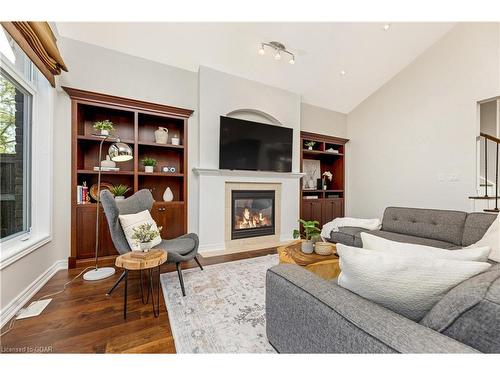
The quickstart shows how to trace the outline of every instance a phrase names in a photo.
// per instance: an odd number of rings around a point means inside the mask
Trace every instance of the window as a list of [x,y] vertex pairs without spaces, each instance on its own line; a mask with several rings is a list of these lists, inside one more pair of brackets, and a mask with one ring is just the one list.
[[28,232],[30,225],[30,143],[32,96],[17,82],[8,75],[4,70],[0,68],[0,194],[0,208],[1,213],[0,224],[1,228],[0,239],[4,240]]
[[51,240],[53,193],[52,159],[53,123],[55,91],[47,80],[39,71],[10,36],[0,26],[0,214],[0,270]]

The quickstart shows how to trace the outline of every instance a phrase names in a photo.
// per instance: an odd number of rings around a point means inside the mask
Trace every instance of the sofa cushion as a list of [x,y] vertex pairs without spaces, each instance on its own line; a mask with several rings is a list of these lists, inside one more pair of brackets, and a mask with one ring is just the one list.
[[426,238],[455,244],[457,247],[462,245],[463,232],[467,215],[465,212],[444,210],[409,208],[393,207],[389,207],[385,210],[382,222],[382,231],[391,232],[413,236]]
[[438,259],[460,260],[484,262],[488,261],[488,256],[490,252],[490,247],[486,246],[466,249],[451,250],[417,244],[407,243],[403,243],[386,239],[366,232],[361,232],[361,236],[363,244],[363,248],[380,251],[397,256],[403,255],[414,256],[412,255],[423,256],[427,256],[433,259],[440,258]]
[[[398,242],[408,243],[427,246],[434,247],[451,250],[461,248],[461,247],[454,244],[442,241],[426,238],[419,237],[380,230],[381,231],[371,231],[367,233],[390,240]],[[361,237],[360,233],[355,236],[357,240],[359,237],[359,241],[355,241],[355,247],[357,243],[359,243],[359,247],[363,247]]]
[[450,289],[462,282],[490,268],[490,264],[483,262],[441,259],[435,259],[417,254],[413,255],[398,255],[386,253],[381,251],[350,247],[338,243],[337,250],[341,272],[338,278],[339,285],[361,296],[415,321],[420,321],[436,303],[446,295]]
[[495,265],[488,270],[461,283],[447,293],[426,315],[421,321],[421,324],[466,344],[482,352],[493,353],[500,353],[500,265]]
[[332,231],[330,237],[330,242],[339,243],[344,244],[350,246],[358,246],[354,243],[357,237],[360,241],[359,233],[367,229],[356,227],[340,227],[338,232]]
[[498,216],[494,214],[482,213],[477,212],[475,213],[468,213],[465,223],[462,240],[462,246],[466,247],[476,243],[482,239],[486,232],[497,217]]

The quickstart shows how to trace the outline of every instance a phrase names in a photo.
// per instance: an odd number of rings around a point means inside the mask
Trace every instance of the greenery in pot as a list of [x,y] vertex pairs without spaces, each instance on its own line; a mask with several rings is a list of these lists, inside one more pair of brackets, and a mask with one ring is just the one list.
[[303,238],[304,240],[302,243],[302,251],[305,253],[313,253],[313,240],[319,238],[321,231],[317,226],[320,223],[317,221],[307,221],[299,218],[299,223],[302,224],[303,229],[303,233],[302,235],[298,229],[293,230],[293,238],[296,239]]
[[114,124],[109,120],[104,120],[102,121],[98,121],[93,124],[93,128],[97,131],[99,131],[103,134],[110,134],[108,133],[114,131]]
[[109,189],[112,194],[116,197],[123,197],[130,189],[131,188],[125,185],[119,184],[117,185],[115,185]]
[[303,144],[307,147],[308,147],[309,150],[313,150],[312,149],[316,143],[315,141],[307,141]]
[[149,250],[151,247],[150,243],[156,238],[160,236],[160,232],[162,228],[161,226],[156,229],[153,228],[153,223],[145,223],[133,228],[133,232],[132,239],[138,243],[142,250]]
[[146,157],[142,160],[143,165],[147,167],[147,166],[154,167],[158,164],[157,163],[156,159],[152,158]]

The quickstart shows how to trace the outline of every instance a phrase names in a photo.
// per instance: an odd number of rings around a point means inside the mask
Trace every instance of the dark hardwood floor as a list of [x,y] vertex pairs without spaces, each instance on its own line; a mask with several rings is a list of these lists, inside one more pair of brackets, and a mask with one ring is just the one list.
[[[138,272],[130,272],[129,277],[128,308],[127,321],[123,317],[123,284],[116,289],[110,297],[105,294],[122,272],[118,268],[115,275],[105,280],[94,282],[85,281],[80,277],[68,286],[65,292],[57,294],[40,316],[16,321],[12,330],[0,339],[0,352],[6,353],[26,350],[59,353],[175,353],[175,346],[163,297],[160,293],[160,317],[154,318],[151,304],[142,305]],[[64,284],[80,273],[84,268],[59,271],[31,300],[35,300],[47,294],[61,290]],[[203,266],[276,253],[276,248],[265,249],[207,258],[199,257]],[[175,271],[175,265],[163,265],[161,273]],[[198,267],[194,261],[183,265],[183,269]],[[6,331],[10,322],[2,328],[2,332]]]

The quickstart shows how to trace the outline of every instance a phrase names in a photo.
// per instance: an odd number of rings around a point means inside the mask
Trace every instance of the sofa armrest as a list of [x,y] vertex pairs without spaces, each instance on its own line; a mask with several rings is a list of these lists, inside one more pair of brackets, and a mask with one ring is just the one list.
[[266,278],[266,329],[269,342],[280,352],[287,353],[478,353],[474,349],[417,323],[357,295],[339,286],[334,281],[327,281],[298,266],[284,264],[269,268]]

